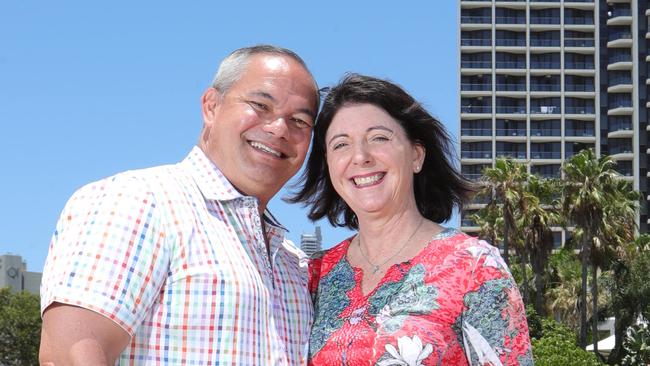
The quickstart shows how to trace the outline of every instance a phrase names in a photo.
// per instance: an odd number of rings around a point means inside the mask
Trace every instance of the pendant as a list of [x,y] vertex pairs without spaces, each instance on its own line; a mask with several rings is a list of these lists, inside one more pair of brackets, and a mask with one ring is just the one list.
[[375,273],[379,272],[380,268],[379,266],[375,265],[373,265],[372,272],[373,274],[377,274]]

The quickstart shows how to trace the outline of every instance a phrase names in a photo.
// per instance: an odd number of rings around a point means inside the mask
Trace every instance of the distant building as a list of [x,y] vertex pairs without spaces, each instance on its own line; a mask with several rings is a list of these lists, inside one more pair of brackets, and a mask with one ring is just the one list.
[[21,256],[9,254],[0,255],[0,288],[8,287],[15,291],[26,291],[38,295],[40,290],[40,286],[42,273],[38,272],[30,272],[26,270],[26,263]]
[[315,233],[311,234],[301,234],[301,249],[309,256],[316,252],[320,251],[322,247],[322,238],[320,226],[316,226]]

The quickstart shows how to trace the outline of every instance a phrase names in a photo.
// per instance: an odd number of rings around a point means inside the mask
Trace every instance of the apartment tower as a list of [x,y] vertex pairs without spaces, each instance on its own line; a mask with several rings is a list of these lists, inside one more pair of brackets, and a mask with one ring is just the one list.
[[[647,0],[509,0],[460,0],[460,143],[462,173],[467,177],[475,179],[499,157],[509,157],[527,164],[529,171],[545,177],[560,177],[560,164],[584,148],[593,148],[597,155],[610,155],[616,162],[620,178],[631,182],[635,190],[639,190],[644,198],[639,217],[640,232],[647,232],[648,224],[647,210],[649,165],[647,140],[650,133],[647,117],[647,90],[650,86],[648,44],[650,37],[647,18],[650,14]],[[461,214],[461,228],[468,232],[477,232],[478,228],[468,217],[486,202],[478,198]],[[556,246],[566,239],[560,228],[555,228]]]

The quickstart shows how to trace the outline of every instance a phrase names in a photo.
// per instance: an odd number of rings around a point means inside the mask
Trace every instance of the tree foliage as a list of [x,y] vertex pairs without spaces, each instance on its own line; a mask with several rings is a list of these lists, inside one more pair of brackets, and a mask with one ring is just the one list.
[[39,298],[38,296],[25,292],[12,293],[9,288],[0,289],[0,364],[9,366],[18,365],[38,365],[38,351],[40,343],[40,336],[41,324]]

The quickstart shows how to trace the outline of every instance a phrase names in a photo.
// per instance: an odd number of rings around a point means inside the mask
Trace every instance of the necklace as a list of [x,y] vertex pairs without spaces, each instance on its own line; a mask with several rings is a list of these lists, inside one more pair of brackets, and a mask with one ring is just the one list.
[[393,259],[398,256],[411,240],[415,234],[419,229],[422,225],[424,221],[422,217],[420,222],[416,228],[409,237],[400,248],[397,252],[381,263],[377,264],[372,263],[368,257],[364,252],[361,243],[360,234],[358,234],[356,238],[360,253],[364,259],[371,267],[373,275],[375,274],[386,264]]

